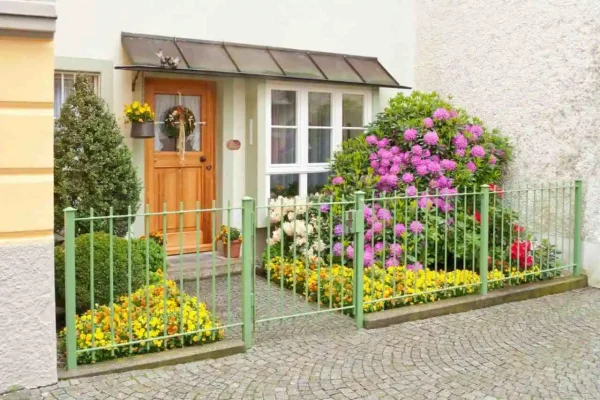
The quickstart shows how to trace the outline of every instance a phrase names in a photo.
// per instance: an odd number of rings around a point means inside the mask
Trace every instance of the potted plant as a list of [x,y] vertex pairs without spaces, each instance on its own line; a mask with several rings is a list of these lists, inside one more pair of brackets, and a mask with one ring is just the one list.
[[124,114],[128,122],[132,123],[131,130],[131,137],[145,139],[154,137],[154,114],[147,103],[142,104],[135,100],[133,103],[125,106]]
[[232,227],[228,227],[222,224],[220,231],[215,240],[223,242],[223,247],[222,254],[226,257],[230,256],[232,258],[239,258],[242,240],[241,232],[238,228]]

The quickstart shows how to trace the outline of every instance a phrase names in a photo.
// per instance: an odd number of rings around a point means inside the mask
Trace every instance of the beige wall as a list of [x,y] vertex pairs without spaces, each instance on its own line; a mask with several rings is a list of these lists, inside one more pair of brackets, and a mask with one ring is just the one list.
[[56,381],[56,351],[53,252],[53,90],[54,49],[52,36],[44,38],[0,33],[0,143],[0,268],[4,276],[0,301],[0,393],[19,388],[47,385]]

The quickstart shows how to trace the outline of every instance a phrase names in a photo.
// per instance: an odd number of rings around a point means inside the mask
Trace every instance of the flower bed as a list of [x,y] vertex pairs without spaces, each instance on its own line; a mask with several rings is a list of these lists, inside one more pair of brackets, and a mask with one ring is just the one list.
[[[111,311],[109,306],[101,305],[95,308],[93,318],[91,310],[76,316],[77,340],[77,350],[98,348],[98,350],[77,353],[77,364],[86,364],[104,360],[160,351],[172,348],[209,343],[221,340],[224,336],[224,331],[220,328],[220,324],[207,310],[205,305],[196,298],[180,292],[175,282],[171,280],[164,281],[158,272],[159,281],[132,293],[130,304],[128,295],[121,297],[114,305],[114,322],[111,330]],[[66,328],[60,332],[60,340],[65,341]],[[165,339],[159,337],[181,335],[181,336]],[[114,343],[111,339],[112,329],[114,329]],[[92,318],[94,319],[93,334],[92,333]],[[140,343],[127,344],[140,341]],[[129,323],[131,320],[131,332]]]
[[[426,268],[416,269],[414,267],[395,266],[387,268],[373,267],[363,268],[363,307],[365,312],[373,312],[416,304],[428,303],[478,292],[481,284],[479,275],[471,270],[439,271]],[[274,257],[264,266],[268,276],[273,282],[280,283],[282,275],[285,287],[307,297],[310,302],[318,303],[332,309],[339,309],[353,305],[353,283],[354,275],[353,268],[337,264],[319,267],[316,258],[308,260],[299,259],[295,261],[285,260],[280,257]],[[526,271],[515,268],[494,269],[488,273],[488,289],[493,290],[509,285],[517,285],[544,279],[544,275],[536,264]],[[349,308],[348,313],[353,314]]]

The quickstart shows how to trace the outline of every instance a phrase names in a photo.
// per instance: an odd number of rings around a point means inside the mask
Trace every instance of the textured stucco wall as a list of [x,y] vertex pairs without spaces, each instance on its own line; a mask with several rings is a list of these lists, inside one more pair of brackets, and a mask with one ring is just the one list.
[[9,279],[3,280],[0,307],[0,393],[19,388],[30,388],[52,384],[57,381],[56,364],[55,311],[54,303],[53,238],[0,242],[0,269]]
[[456,103],[482,118],[488,126],[496,127],[511,138],[517,152],[509,175],[512,182],[538,183],[584,179],[584,264],[593,285],[600,286],[600,1],[593,0],[419,0],[416,5],[415,89],[423,91],[435,90],[446,95],[452,95]]

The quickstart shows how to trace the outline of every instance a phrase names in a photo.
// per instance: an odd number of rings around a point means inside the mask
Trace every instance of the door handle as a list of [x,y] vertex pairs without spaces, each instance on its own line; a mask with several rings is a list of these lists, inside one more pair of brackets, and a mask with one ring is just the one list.
[[208,159],[204,156],[200,156],[199,159],[200,162],[204,162]]
[[209,165],[207,167],[206,165],[206,170],[209,171],[213,168],[211,167],[213,166]]

